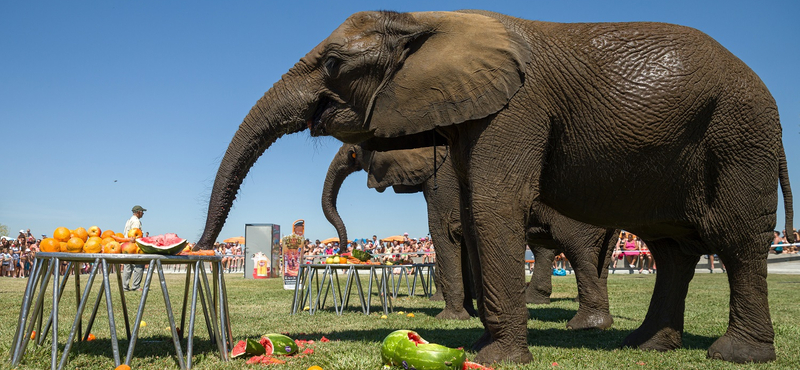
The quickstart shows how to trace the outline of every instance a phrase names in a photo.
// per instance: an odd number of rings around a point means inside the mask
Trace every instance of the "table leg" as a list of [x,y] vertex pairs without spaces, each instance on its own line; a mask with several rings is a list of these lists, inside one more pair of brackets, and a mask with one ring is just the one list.
[[225,280],[224,275],[221,275],[220,279],[221,291],[221,299],[223,302],[222,306],[224,307],[224,315],[222,319],[223,328],[220,328],[227,333],[226,352],[226,358],[229,351],[228,349],[232,349],[233,346],[232,341],[232,332],[229,311],[230,313],[227,297],[227,292]]
[[[360,280],[360,276],[357,268],[354,268],[355,279],[358,291],[360,301],[362,309],[362,313],[368,314],[368,310],[364,296],[362,284]],[[349,293],[348,296],[349,298]]]
[[[93,308],[93,310],[87,325],[86,330],[87,335],[91,332],[99,307],[101,301],[104,296],[105,290],[104,286],[105,285],[101,284]],[[85,341],[88,338],[84,338]]]
[[[66,273],[63,279],[59,285],[58,295],[58,299],[59,303],[62,296],[65,290],[69,275],[69,272],[73,266],[73,262],[69,262],[66,269]],[[46,339],[51,325],[53,320],[52,314],[46,323],[44,329],[40,332],[43,334],[40,338],[39,343],[43,343]],[[61,276],[59,272],[59,277]]]
[[225,328],[227,320],[227,313],[226,300],[223,299],[224,280],[222,266],[221,262],[215,262],[214,265],[217,272],[217,283],[215,288],[220,290],[214,292],[215,296],[218,300],[218,310],[220,322],[221,344],[222,342],[224,356],[222,361],[228,361],[228,354],[230,346],[230,334],[226,328]]
[[[185,330],[185,321],[189,287],[192,268],[192,265],[186,265],[186,276],[185,281],[183,298],[181,314],[181,319],[178,333],[182,340],[182,335]],[[195,268],[195,270],[195,276],[197,273]]]
[[120,359],[119,347],[113,311],[113,305],[109,280],[108,262],[102,258],[103,278],[103,283],[106,300],[107,310],[113,357],[114,357],[115,367],[117,367],[121,364]]
[[151,284],[155,264],[151,261],[150,261],[144,283],[142,293],[137,311],[136,317],[134,323],[132,335],[129,339],[128,347],[125,358],[125,364],[130,366],[130,362],[132,358],[138,336],[146,302]]
[[298,302],[298,296],[299,288],[303,280],[303,275],[305,271],[306,267],[305,265],[300,265],[299,267],[296,284],[295,285],[291,310],[290,314],[294,315],[297,311],[298,307],[297,308]]
[[[56,370],[56,363],[58,351],[58,337],[57,333],[58,327],[58,309],[60,294],[59,288],[61,276],[58,269],[54,271],[55,273],[53,286],[52,309],[51,315],[52,329],[51,363],[51,370]],[[61,265],[58,258],[54,258],[57,268]]]
[[[66,363],[67,358],[76,335],[76,328],[77,330],[77,337],[81,340],[81,332],[80,328],[82,315],[84,310],[98,270],[98,266],[100,262],[97,258],[93,265],[81,298],[79,300],[75,318],[67,341],[65,345],[61,359],[58,368],[63,369]],[[75,288],[79,290],[79,286]],[[77,277],[75,280],[78,281]]]
[[186,369],[182,350],[175,326],[175,322],[167,288],[167,286],[160,260],[152,260],[151,264],[155,263],[161,285],[165,306],[168,317],[174,344],[180,367],[182,370]]
[[[217,317],[212,298],[212,292],[210,291],[208,279],[204,264],[201,260],[199,263],[202,280],[203,288],[205,292],[205,297],[203,301],[204,308],[207,301],[209,307],[208,307],[211,317],[211,326],[214,331],[216,331]],[[216,342],[222,360],[226,360],[227,355],[223,348],[222,343],[221,334],[212,333],[213,339],[212,341]]]
[[42,266],[44,260],[40,259],[35,259],[26,287],[23,297],[23,302],[20,311],[17,328],[9,354],[12,367],[17,365],[17,357],[23,342],[23,337],[28,337],[31,335],[25,330],[32,302],[35,291],[35,287],[40,277]]
[[[39,304],[37,308],[34,313],[34,319],[36,323],[36,344],[39,346],[43,345],[43,337],[41,328],[44,314],[44,308],[43,304]],[[46,279],[43,279],[40,286],[40,293],[41,297],[38,297],[43,300],[43,295],[50,281],[50,277],[53,272],[58,269],[58,266],[55,266],[54,262],[51,258],[51,264],[48,269]]]
[[[121,275],[121,264],[113,265],[115,273],[117,280],[118,292],[119,290],[121,304],[127,339],[130,341],[131,337],[130,323],[128,314],[127,305],[127,300],[124,293],[123,283]],[[87,331],[88,334],[88,328]]]
[[[79,306],[80,302],[80,274],[81,272],[80,263],[75,263],[73,266],[74,276],[76,301],[75,300],[76,306],[76,310]],[[78,316],[78,327],[77,325],[78,333],[78,337],[80,341],[82,338],[82,318]]]
[[344,295],[342,297],[342,313],[345,306],[346,307],[349,303],[350,291],[355,269],[352,265],[348,267],[345,287],[344,291]]
[[[192,364],[193,342],[194,329],[196,310],[197,303],[198,287],[200,283],[199,274],[195,271],[192,287],[192,298],[190,312],[189,325],[187,333],[187,344],[186,365],[187,369],[191,369]],[[189,272],[191,269],[191,265],[187,265],[187,284],[185,289],[183,310],[181,321],[182,328],[184,323],[185,310],[186,306],[186,297],[188,290],[189,276]]]

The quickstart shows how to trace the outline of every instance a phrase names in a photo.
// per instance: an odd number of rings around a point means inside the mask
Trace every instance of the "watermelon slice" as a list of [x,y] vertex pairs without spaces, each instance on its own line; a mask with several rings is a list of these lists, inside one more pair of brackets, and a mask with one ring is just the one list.
[[231,352],[231,358],[235,358],[240,357],[244,355],[261,355],[265,353],[265,348],[257,341],[250,339],[240,340],[233,348]]
[[265,349],[267,355],[292,355],[298,352],[298,347],[294,340],[285,335],[274,333],[263,335],[259,342]]
[[140,238],[136,239],[136,243],[143,252],[149,254],[157,254],[172,255],[181,251],[187,243],[187,240],[179,237],[174,232],[160,235]]

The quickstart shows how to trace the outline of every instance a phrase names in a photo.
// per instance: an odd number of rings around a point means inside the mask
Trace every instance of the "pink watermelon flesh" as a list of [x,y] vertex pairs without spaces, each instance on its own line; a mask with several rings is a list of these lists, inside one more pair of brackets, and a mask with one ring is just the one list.
[[240,340],[233,348],[231,352],[231,357],[234,358],[238,357],[245,354],[246,352],[246,341],[242,340]]
[[157,235],[157,236],[138,238],[142,241],[146,243],[151,244],[158,246],[170,246],[179,243],[184,240],[176,235],[178,234],[170,233],[165,233],[167,234]]
[[272,355],[274,351],[272,341],[265,337],[262,337],[259,341],[261,345],[265,348],[266,352],[266,355]]

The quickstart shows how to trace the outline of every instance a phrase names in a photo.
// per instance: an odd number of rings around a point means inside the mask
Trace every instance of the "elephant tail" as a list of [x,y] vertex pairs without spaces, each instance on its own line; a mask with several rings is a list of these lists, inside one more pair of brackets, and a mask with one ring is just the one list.
[[795,243],[792,225],[793,221],[793,201],[789,179],[788,168],[784,149],[782,144],[779,149],[779,181],[783,197],[785,212],[785,222],[786,238],[789,243]]

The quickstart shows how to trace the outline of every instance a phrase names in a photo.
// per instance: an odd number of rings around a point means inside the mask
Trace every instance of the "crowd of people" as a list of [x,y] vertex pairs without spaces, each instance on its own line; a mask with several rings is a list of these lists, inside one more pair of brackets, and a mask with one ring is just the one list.
[[361,250],[370,253],[379,259],[382,263],[391,262],[395,264],[422,263],[435,263],[435,249],[430,237],[413,238],[409,237],[408,233],[404,233],[403,240],[380,240],[374,234],[370,240],[352,241],[343,247],[337,242],[323,243],[318,240],[312,241],[306,238],[303,254],[305,263],[311,263],[332,255],[350,253],[354,250]]
[[2,262],[0,266],[0,277],[24,278],[29,276],[33,260],[38,249],[38,240],[31,234],[30,229],[26,230],[20,230],[19,234],[16,239],[5,237],[2,238],[1,258]]

